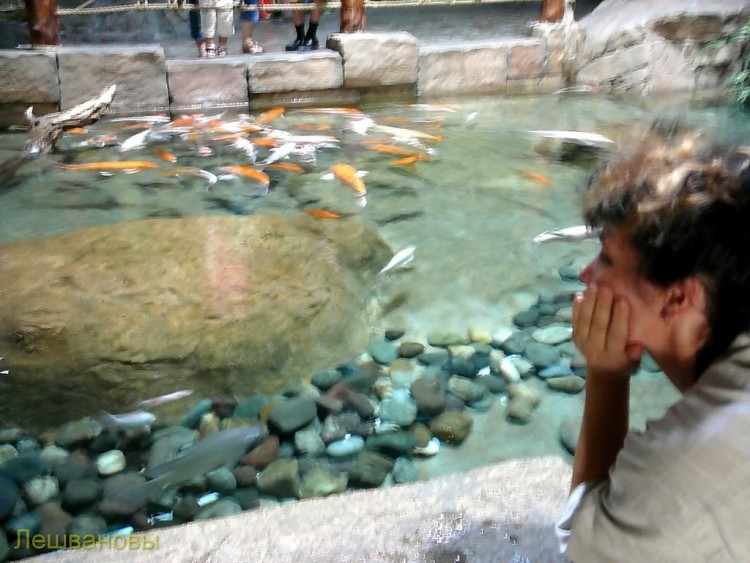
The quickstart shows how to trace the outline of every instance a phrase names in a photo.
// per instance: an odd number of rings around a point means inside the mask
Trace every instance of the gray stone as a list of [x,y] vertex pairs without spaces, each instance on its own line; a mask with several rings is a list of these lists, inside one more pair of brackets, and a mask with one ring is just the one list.
[[316,372],[312,378],[312,384],[321,390],[325,391],[337,383],[342,379],[342,374],[338,370],[332,369],[327,369],[327,370]]
[[531,342],[525,349],[524,354],[528,360],[538,368],[544,368],[560,362],[561,357],[559,350],[552,346],[535,342]]
[[329,443],[326,449],[327,454],[332,457],[342,457],[354,455],[365,448],[365,440],[361,436],[351,435]]
[[387,365],[394,361],[398,356],[398,350],[396,346],[389,341],[382,338],[378,338],[370,342],[367,347],[368,352],[376,362],[382,365]]
[[222,495],[230,495],[237,487],[236,479],[232,472],[229,468],[223,467],[206,474],[207,484],[210,490],[217,492]]
[[340,53],[343,61],[344,87],[353,88],[408,84],[416,84],[419,55],[419,44],[415,37],[406,32],[384,33],[363,33],[339,34],[330,35],[325,46]]
[[0,444],[12,444],[18,441],[23,435],[23,431],[20,427],[14,426],[9,427],[0,429]]
[[98,96],[104,88],[112,84],[118,87],[107,113],[128,112],[150,112],[166,110],[169,106],[169,99],[165,58],[163,49],[159,45],[121,46],[98,45],[94,47],[83,46],[61,47],[57,53],[61,96],[60,103],[62,109],[67,109],[75,105]]
[[306,53],[302,55],[298,53],[268,53],[247,58],[247,88],[251,94],[335,89],[343,87],[343,73],[342,58],[338,53],[328,50],[321,50],[316,52]]
[[404,430],[389,432],[381,434],[377,434],[369,436],[366,441],[366,446],[368,450],[379,452],[394,458],[411,454],[416,446],[416,438],[411,432]]
[[99,536],[106,534],[107,525],[105,520],[99,516],[88,514],[83,514],[73,518],[69,528],[69,534],[82,538],[87,535]]
[[426,377],[422,377],[415,380],[410,386],[410,390],[416,404],[418,412],[424,415],[430,416],[434,416],[443,412],[446,402],[445,394],[437,380]]
[[452,376],[448,382],[448,391],[462,399],[465,403],[470,404],[479,401],[488,394],[487,388],[479,383],[464,377],[456,376]]
[[197,514],[194,519],[196,521],[218,518],[228,517],[240,513],[242,509],[238,502],[228,499],[221,499],[204,507]]
[[0,54],[0,103],[8,103],[21,102],[25,104],[42,103],[58,103],[60,99],[60,87],[57,75],[57,62],[55,54],[36,51],[24,51],[2,50]]
[[443,442],[457,445],[462,443],[468,435],[473,425],[473,419],[470,414],[464,412],[452,411],[447,411],[430,420],[429,428],[433,435],[438,438]]
[[422,96],[453,94],[477,94],[501,92],[505,90],[508,74],[508,54],[512,41],[483,42],[464,42],[439,45],[428,45],[420,48],[419,57],[418,94]]
[[416,342],[405,341],[401,343],[398,348],[398,353],[400,357],[405,358],[412,358],[418,356],[424,352],[425,348],[423,344]]
[[86,444],[100,434],[102,430],[102,425],[97,421],[89,418],[70,422],[63,425],[57,432],[55,436],[55,443],[59,446],[66,449],[71,449]]
[[314,455],[320,455],[326,451],[326,446],[319,433],[317,430],[311,428],[300,430],[294,434],[294,442],[296,451],[303,454]]
[[401,398],[394,395],[394,397],[385,399],[380,403],[380,416],[382,420],[392,422],[402,427],[406,427],[413,423],[417,415],[417,404],[410,398]]
[[126,460],[123,452],[119,450],[111,450],[98,456],[95,462],[100,475],[107,476],[123,471],[126,466]]
[[329,467],[315,467],[301,476],[299,487],[299,498],[304,499],[325,497],[334,494],[342,493],[346,490],[348,482],[348,475]]
[[229,105],[248,105],[249,101],[247,83],[247,70],[244,60],[232,57],[218,60],[198,59],[193,60],[175,59],[166,61],[166,68],[170,102],[173,109],[186,108],[194,109],[198,106],[205,108],[227,107]]
[[24,497],[31,506],[37,506],[48,502],[56,497],[59,492],[59,486],[56,478],[52,476],[40,476],[26,482],[24,486]]
[[585,379],[581,378],[576,375],[568,375],[570,376],[557,377],[553,377],[546,380],[547,386],[551,389],[571,394],[575,394],[581,392],[585,387]]
[[277,459],[270,464],[258,474],[257,481],[258,488],[261,492],[283,498],[296,497],[298,492],[299,480],[298,463],[296,459]]
[[355,456],[349,471],[349,479],[352,484],[366,488],[378,487],[383,484],[389,471],[393,468],[393,461],[385,456],[368,450],[364,450]]
[[62,503],[65,508],[72,511],[76,511],[92,504],[98,500],[102,494],[103,486],[99,480],[91,478],[84,478],[72,480],[67,484],[62,494]]
[[395,460],[393,471],[393,482],[400,484],[411,483],[419,481],[419,474],[413,462],[408,457],[400,457]]
[[[554,346],[570,340],[572,335],[572,328],[573,327],[553,324],[549,324],[543,328],[538,329],[532,333],[532,338],[536,341],[540,343]],[[556,321],[553,317],[552,322]]]
[[0,521],[4,519],[13,512],[15,506],[20,497],[20,492],[14,482],[2,475],[0,475]]

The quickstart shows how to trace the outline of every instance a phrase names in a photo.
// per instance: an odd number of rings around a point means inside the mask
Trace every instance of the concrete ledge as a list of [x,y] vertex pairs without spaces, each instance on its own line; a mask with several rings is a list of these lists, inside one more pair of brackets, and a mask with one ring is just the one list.
[[47,52],[0,50],[0,74],[2,85],[0,89],[0,103],[13,103],[20,102],[25,104],[38,103],[52,103],[57,104],[60,100],[60,88],[57,77],[57,61],[55,52]]
[[417,82],[417,69],[419,54],[419,44],[414,36],[405,32],[395,33],[371,33],[333,34],[327,38],[327,48],[339,52],[343,60],[343,78],[345,87],[364,87],[403,84],[412,84]]
[[[167,79],[171,109],[204,107],[209,108],[248,105],[249,100],[247,87],[246,66],[243,60],[237,57],[215,60],[202,59],[188,60],[171,60],[166,62]],[[200,99],[200,106],[195,102]]]
[[338,53],[328,50],[322,50],[317,52],[305,53],[275,53],[252,56],[247,63],[247,83],[250,94],[257,94],[279,92],[324,90],[341,88],[344,84],[343,77],[342,58]]
[[486,42],[465,42],[421,47],[419,54],[419,72],[417,86],[418,95],[430,96],[434,95],[474,93],[479,94],[505,92],[508,75],[508,54],[511,44],[507,41]]
[[246,512],[235,516],[151,531],[145,534],[149,545],[158,536],[158,550],[114,549],[78,550],[53,553],[32,559],[47,563],[121,561],[131,563],[161,561],[180,562],[211,561],[234,562],[257,561],[287,562],[330,561],[533,561],[556,562],[564,560],[558,554],[553,525],[565,506],[571,470],[569,465],[560,457],[547,457],[529,460],[511,461],[421,483],[345,494]]
[[117,84],[117,91],[108,113],[116,113],[123,111],[134,113],[145,111],[167,110],[169,106],[164,50],[159,46],[97,46],[96,48],[84,47],[62,47],[57,52],[61,98],[60,105],[63,110],[97,96],[106,85]]

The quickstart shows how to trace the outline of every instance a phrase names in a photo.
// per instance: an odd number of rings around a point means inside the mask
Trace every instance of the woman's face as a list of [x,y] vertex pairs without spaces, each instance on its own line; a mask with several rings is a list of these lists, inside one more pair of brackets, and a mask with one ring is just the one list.
[[628,346],[647,350],[655,358],[666,344],[666,328],[663,316],[665,301],[665,290],[647,280],[639,270],[639,256],[630,243],[624,229],[612,229],[603,233],[601,237],[601,249],[599,254],[581,270],[580,278],[587,286],[593,283],[610,288],[616,296],[620,296],[626,299],[630,306]]

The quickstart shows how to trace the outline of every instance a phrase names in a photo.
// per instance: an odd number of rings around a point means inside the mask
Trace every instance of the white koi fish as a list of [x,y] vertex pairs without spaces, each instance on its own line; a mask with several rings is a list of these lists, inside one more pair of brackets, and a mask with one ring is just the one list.
[[243,152],[244,152],[249,162],[255,163],[257,157],[257,153],[255,145],[247,139],[242,137],[235,140],[231,145]]
[[584,144],[590,146],[606,146],[615,142],[614,141],[600,134],[574,131],[548,130],[533,130],[528,132],[540,136],[547,138],[558,139],[567,142]]
[[150,408],[181,399],[191,395],[194,392],[191,390],[181,390],[149,399],[143,400],[138,403],[138,408]]
[[403,268],[412,262],[414,257],[415,246],[409,246],[397,252],[385,266],[379,271],[377,275],[382,275],[389,271],[399,268]]
[[104,422],[121,429],[126,430],[145,428],[149,428],[152,423],[156,420],[156,416],[148,411],[139,410],[127,413],[114,415],[102,410],[101,415],[104,420]]
[[272,150],[269,156],[262,164],[268,165],[287,157],[294,151],[296,147],[296,143],[292,142],[287,142],[282,145]]
[[145,130],[130,137],[123,141],[120,146],[119,149],[120,152],[124,152],[130,150],[141,148],[145,146],[151,132],[150,128]]
[[539,244],[546,242],[555,240],[564,241],[578,241],[599,237],[599,229],[592,229],[585,225],[576,226],[563,228],[546,231],[535,236],[532,241]]

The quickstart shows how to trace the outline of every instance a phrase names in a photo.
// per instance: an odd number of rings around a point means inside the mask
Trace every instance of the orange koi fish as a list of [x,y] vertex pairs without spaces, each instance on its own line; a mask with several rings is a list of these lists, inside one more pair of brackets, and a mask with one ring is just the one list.
[[304,173],[304,169],[300,166],[294,163],[288,162],[275,162],[265,167],[268,168],[282,170],[299,173]]
[[240,129],[247,133],[254,133],[258,132],[262,130],[262,127],[259,126],[254,124],[244,124],[239,126]]
[[523,177],[536,183],[542,185],[547,186],[551,186],[553,183],[550,178],[541,174],[522,170],[516,171]]
[[284,114],[285,108],[281,106],[270,109],[263,113],[256,119],[256,123],[261,126],[265,125]]
[[390,165],[395,166],[411,166],[419,162],[427,159],[427,155],[421,154],[412,154],[414,155],[404,157],[391,162]]
[[326,108],[307,108],[299,110],[304,113],[325,114],[355,115],[359,115],[363,113],[359,110],[354,108],[339,107],[328,107]]
[[83,135],[88,134],[89,131],[87,129],[80,127],[74,127],[76,128],[72,128],[65,130],[65,133],[75,135]]
[[168,123],[166,126],[172,128],[177,127],[181,127],[194,125],[196,118],[195,114],[190,116],[186,115],[179,118]]
[[322,209],[305,209],[304,212],[310,216],[317,219],[337,219],[343,217],[340,214],[326,210]]
[[297,124],[297,128],[304,131],[324,131],[331,130],[333,126],[329,123],[311,124],[306,124]]
[[268,185],[270,182],[269,176],[265,173],[250,166],[246,165],[232,165],[223,167],[222,170],[246,178],[254,180],[263,184]]
[[409,129],[405,129],[382,125],[373,125],[372,129],[379,132],[398,137],[414,138],[436,142],[442,141],[444,137],[433,135],[416,130]]
[[359,196],[365,195],[366,191],[365,184],[358,174],[358,171],[351,165],[343,163],[332,165],[331,171],[335,177],[345,184],[353,189],[357,194]]
[[417,153],[412,150],[388,144],[376,144],[366,147],[370,150],[383,153],[388,154],[407,157],[416,155]]
[[91,171],[115,171],[130,170],[153,169],[158,168],[158,164],[152,162],[142,161],[102,161],[100,162],[81,163],[71,164],[65,164],[61,165],[62,168],[68,170]]
[[381,118],[381,121],[388,123],[399,123],[401,124],[406,123],[410,123],[413,121],[412,120],[406,117],[396,116],[388,116]]
[[156,155],[163,160],[170,162],[177,162],[177,157],[173,154],[165,150],[157,147],[154,151]]
[[258,137],[249,139],[257,146],[268,148],[274,148],[278,146],[278,143],[273,139],[265,137]]
[[246,132],[242,131],[244,132],[228,133],[211,137],[208,140],[212,142],[233,141],[246,135]]

